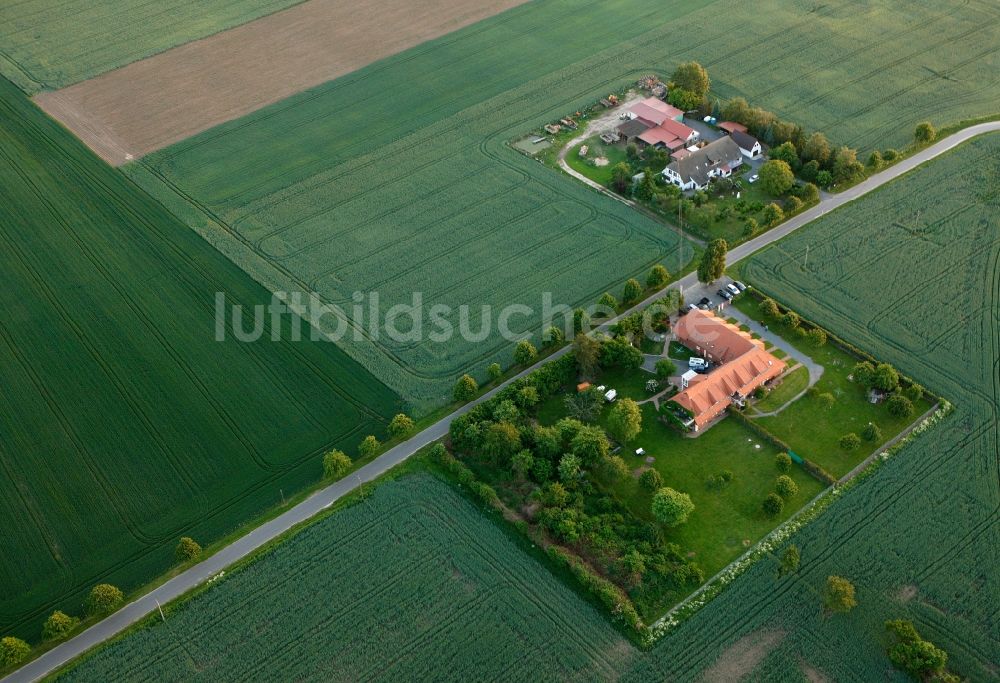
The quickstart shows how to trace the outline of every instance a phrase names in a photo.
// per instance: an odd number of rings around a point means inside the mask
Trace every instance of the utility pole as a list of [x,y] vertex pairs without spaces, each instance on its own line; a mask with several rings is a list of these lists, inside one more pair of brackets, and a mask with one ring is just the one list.
[[156,603],[159,613],[163,622],[165,623],[165,616],[162,610],[162,608],[160,604],[157,599],[153,599]]
[[806,270],[808,262],[809,250],[810,245],[808,244],[807,243],[806,249],[803,266],[803,270]]

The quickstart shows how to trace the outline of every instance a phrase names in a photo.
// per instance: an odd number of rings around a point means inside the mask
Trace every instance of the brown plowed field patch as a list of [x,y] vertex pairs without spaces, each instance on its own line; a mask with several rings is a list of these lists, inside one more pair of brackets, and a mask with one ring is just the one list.
[[37,95],[34,99],[41,108],[69,128],[104,159],[116,166],[359,68],[523,3],[527,0],[370,0],[354,3],[341,0],[309,0],[304,3],[201,40],[195,41],[62,89]]

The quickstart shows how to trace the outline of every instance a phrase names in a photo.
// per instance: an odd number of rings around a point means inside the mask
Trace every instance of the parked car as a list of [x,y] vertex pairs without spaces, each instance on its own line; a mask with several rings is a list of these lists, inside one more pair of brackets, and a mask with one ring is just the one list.
[[717,294],[721,297],[727,301],[732,300],[733,296],[727,289],[723,288],[718,290]]
[[699,306],[703,306],[708,307],[711,303],[711,301],[709,297],[703,297],[698,303]]
[[746,285],[739,281],[734,281],[734,285],[738,288],[740,292],[746,291],[747,287]]
[[739,294],[741,290],[740,290],[733,284],[731,283],[726,285],[726,289],[734,296],[738,295]]
[[694,304],[689,304],[684,307],[683,312],[685,314],[698,309],[698,308],[699,307]]
[[755,182],[759,179],[759,175],[757,174],[753,174],[748,178],[748,182],[750,183],[754,183]]
[[688,359],[689,368],[694,370],[705,369],[708,367],[708,362],[704,359],[700,357],[693,356]]

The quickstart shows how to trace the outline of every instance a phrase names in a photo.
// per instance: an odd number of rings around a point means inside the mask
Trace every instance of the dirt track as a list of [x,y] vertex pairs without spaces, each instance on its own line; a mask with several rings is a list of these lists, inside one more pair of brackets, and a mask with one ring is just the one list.
[[527,0],[366,0],[354,3],[343,0],[310,0],[291,8],[201,40],[190,43],[60,90],[36,95],[35,100],[40,107],[71,130],[110,164],[120,165],[209,128],[355,70],[370,63],[521,4]]

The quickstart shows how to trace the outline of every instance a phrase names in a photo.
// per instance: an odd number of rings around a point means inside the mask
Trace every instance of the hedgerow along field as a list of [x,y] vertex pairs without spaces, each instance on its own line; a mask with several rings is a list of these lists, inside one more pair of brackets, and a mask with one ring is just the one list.
[[0,24],[0,73],[30,94],[46,89],[57,89],[86,79],[184,43],[204,37],[296,4],[296,0],[203,0],[197,3],[173,0],[152,3],[141,0],[71,0],[55,3],[45,0],[20,0],[5,5]]
[[381,485],[368,497],[312,525],[197,596],[168,611],[165,624],[151,619],[149,625],[99,650],[56,679],[62,681],[149,680],[226,680],[281,679],[354,681],[373,680],[483,680],[502,673],[503,680],[528,680],[542,675],[549,680],[578,680],[611,677],[638,654],[593,607],[580,599],[471,504],[435,477],[418,473]]
[[290,342],[291,321],[286,319],[281,342],[270,342],[270,320],[262,342],[215,341],[215,292],[244,307],[269,303],[271,295],[34,107],[14,86],[0,78],[0,310],[0,516],[5,521],[0,558],[0,632],[37,640],[42,622],[55,608],[79,615],[82,593],[103,580],[134,589],[170,566],[175,543],[186,534],[206,545],[321,476],[320,452],[336,443],[350,452],[367,433],[383,433],[386,419],[398,408],[398,398],[332,344]]
[[[542,289],[568,304],[588,302],[660,260],[676,273],[692,253],[668,229],[536,165],[507,146],[506,141],[537,125],[569,114],[643,72],[671,73],[678,62],[697,58],[711,71],[717,96],[740,95],[810,129],[822,130],[835,142],[866,148],[906,145],[918,120],[949,122],[994,111],[1000,86],[996,8],[980,3],[944,7],[929,0],[908,4],[905,13],[889,2],[816,5],[812,2],[714,3],[609,2],[573,3],[547,0],[524,5],[149,155],[125,170],[256,278],[272,287],[313,290],[330,303],[349,304],[352,292],[377,290],[384,305],[408,300],[412,291],[422,291],[427,302],[461,305],[526,303],[537,308]],[[368,337],[343,342],[345,349],[388,385],[419,405],[439,403],[458,374],[509,359],[510,344],[494,336],[481,343],[397,343]],[[515,318],[517,331],[541,331],[538,316]]]
[[[253,604],[275,605],[288,643],[309,642],[311,647],[292,650],[294,666],[335,676],[359,657],[363,673],[380,651],[391,674],[476,677],[537,678],[538,671],[554,671],[553,678],[573,678],[544,658],[557,651],[559,661],[581,662],[598,653],[613,653],[621,681],[698,680],[707,671],[720,680],[806,679],[807,672],[832,680],[882,679],[891,671],[883,636],[885,619],[910,618],[924,635],[949,652],[949,668],[971,680],[992,680],[998,644],[993,612],[999,593],[992,569],[1000,563],[997,529],[997,387],[1000,241],[995,229],[1000,213],[1000,175],[992,162],[1000,151],[1000,135],[981,138],[794,234],[744,264],[748,278],[807,316],[893,364],[957,406],[949,417],[912,438],[900,451],[791,538],[803,552],[799,573],[779,580],[775,559],[759,562],[646,653],[637,653],[607,625],[602,630],[559,585],[541,584],[543,599],[531,608],[516,600],[518,589],[499,586],[479,613],[483,628],[466,625],[468,593],[459,590],[439,591],[432,604],[435,615],[445,602],[461,615],[458,631],[433,634],[419,617],[410,617],[413,587],[391,571],[406,562],[413,537],[379,549],[378,564],[389,577],[365,581],[365,590],[340,582],[318,602],[312,592],[289,626],[285,598],[294,580],[267,595],[272,581],[284,581],[283,568],[270,569],[294,541],[167,616],[171,631],[159,626],[132,635],[99,652],[67,676],[77,680],[99,680],[116,667],[151,667],[151,677],[167,673],[190,676],[194,664],[239,661],[241,653],[259,663],[270,645],[258,654],[241,640],[250,630],[232,615],[254,616]],[[450,512],[473,539],[486,538],[485,547],[497,547],[512,573],[530,584],[548,577],[494,538],[494,527],[462,512]],[[821,611],[819,590],[830,574],[844,575],[856,585],[859,604],[850,614],[827,616]],[[325,521],[337,539],[363,525],[360,519],[379,519],[381,489],[372,499]],[[496,609],[505,610],[496,623],[517,623],[519,609],[536,610],[538,604],[567,615],[567,619],[532,619],[529,627],[494,628]],[[353,596],[348,608],[352,629],[314,626],[332,600],[338,605]],[[375,648],[367,637],[370,622],[399,642],[419,645]],[[311,645],[339,631],[339,637],[357,639],[335,650]],[[386,542],[392,534],[362,534],[356,553],[367,558],[367,542]],[[420,484],[434,502],[451,507],[451,494]],[[528,653],[498,663],[488,657],[492,649]],[[527,674],[506,673],[526,661],[538,662]],[[807,244],[811,247],[808,271],[797,270]],[[459,554],[481,545],[475,540],[461,542]],[[198,645],[217,636],[222,643],[209,649]],[[428,665],[424,652],[447,653]],[[339,579],[345,569],[321,565]],[[229,591],[237,578],[250,588]],[[295,570],[312,571],[311,564],[298,562]],[[182,647],[193,659],[181,662]],[[306,653],[323,653],[320,663]],[[361,518],[370,503],[375,511]],[[491,646],[481,647],[486,632]],[[948,302],[966,301],[960,309]]]

